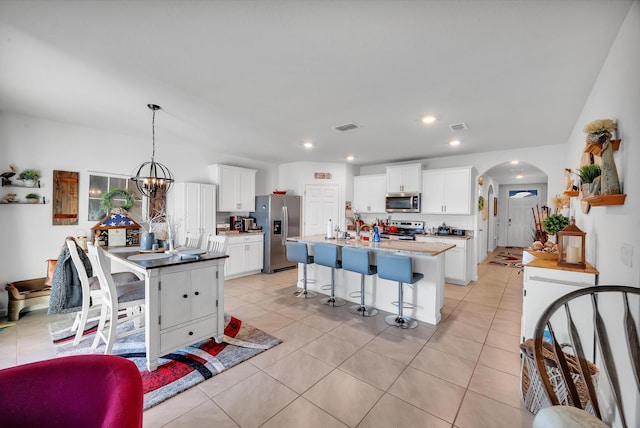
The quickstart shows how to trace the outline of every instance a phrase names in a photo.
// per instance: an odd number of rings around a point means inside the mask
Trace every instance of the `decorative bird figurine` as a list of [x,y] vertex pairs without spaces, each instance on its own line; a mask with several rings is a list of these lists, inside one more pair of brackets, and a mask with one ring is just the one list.
[[17,169],[12,165],[10,165],[10,167],[11,171],[3,172],[5,173],[0,174],[0,177],[2,177],[2,186],[9,185],[13,184],[12,183],[10,179],[12,177],[16,174]]

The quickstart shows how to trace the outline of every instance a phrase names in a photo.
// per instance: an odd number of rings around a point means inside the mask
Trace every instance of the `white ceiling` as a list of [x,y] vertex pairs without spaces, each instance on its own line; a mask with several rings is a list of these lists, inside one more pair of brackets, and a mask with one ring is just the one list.
[[[19,113],[141,137],[149,136],[150,112],[145,105],[151,102],[163,106],[156,125],[158,147],[170,143],[201,145],[212,153],[223,152],[271,162],[310,161],[342,162],[348,152],[361,165],[560,143],[565,143],[633,0],[585,0],[311,1],[58,1],[0,1],[0,111]],[[342,133],[332,127],[353,121],[362,128]],[[420,123],[421,115],[434,113],[438,122],[428,127]],[[453,133],[447,125],[465,121],[468,130]],[[445,143],[455,136],[463,142],[455,149]],[[304,140],[315,142],[312,151],[301,148]]]

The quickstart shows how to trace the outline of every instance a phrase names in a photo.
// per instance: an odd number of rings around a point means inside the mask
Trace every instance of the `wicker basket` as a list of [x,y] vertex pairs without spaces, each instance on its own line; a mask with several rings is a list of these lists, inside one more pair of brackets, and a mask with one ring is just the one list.
[[[543,382],[538,373],[534,355],[534,339],[529,339],[521,345],[521,400],[527,409],[535,414],[541,409],[552,405],[546,393]],[[576,384],[582,407],[589,413],[594,414],[593,406],[589,398],[586,385],[580,378],[580,374],[576,356],[565,354],[571,371],[573,380]],[[547,374],[561,405],[573,405],[570,395],[567,390],[559,368],[546,365]],[[543,355],[545,359],[555,361],[557,366],[557,360],[550,344],[543,342]],[[591,362],[587,361],[594,385],[597,387],[599,372],[598,368]]]

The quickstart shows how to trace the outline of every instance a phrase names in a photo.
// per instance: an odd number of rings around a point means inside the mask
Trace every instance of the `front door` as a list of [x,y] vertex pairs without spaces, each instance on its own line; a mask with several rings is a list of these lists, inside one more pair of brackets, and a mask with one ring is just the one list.
[[309,235],[326,234],[328,221],[331,219],[334,225],[339,225],[341,222],[339,217],[340,213],[339,205],[340,199],[340,186],[332,184],[330,185],[306,185],[305,190],[304,235]]
[[527,247],[533,243],[533,239],[535,235],[535,225],[533,217],[533,211],[540,201],[536,191],[509,191],[510,195],[508,199],[507,239],[507,246],[518,247]]

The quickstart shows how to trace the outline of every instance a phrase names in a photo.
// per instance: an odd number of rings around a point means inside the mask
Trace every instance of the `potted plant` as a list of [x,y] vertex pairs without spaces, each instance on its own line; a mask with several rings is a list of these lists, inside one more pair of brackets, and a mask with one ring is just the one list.
[[25,196],[25,197],[29,203],[38,203],[40,199],[40,195],[34,193],[30,193]]
[[547,217],[543,222],[544,230],[550,235],[554,235],[558,232],[565,228],[569,223],[569,219],[561,214],[554,214]]
[[40,172],[34,169],[24,169],[19,175],[19,179],[23,181],[25,186],[28,187],[34,187],[36,183],[40,176]]
[[601,175],[601,170],[598,164],[590,164],[589,165],[585,165],[580,168],[579,172],[580,180],[581,178],[583,196],[587,196],[593,194],[593,184],[595,179]]

